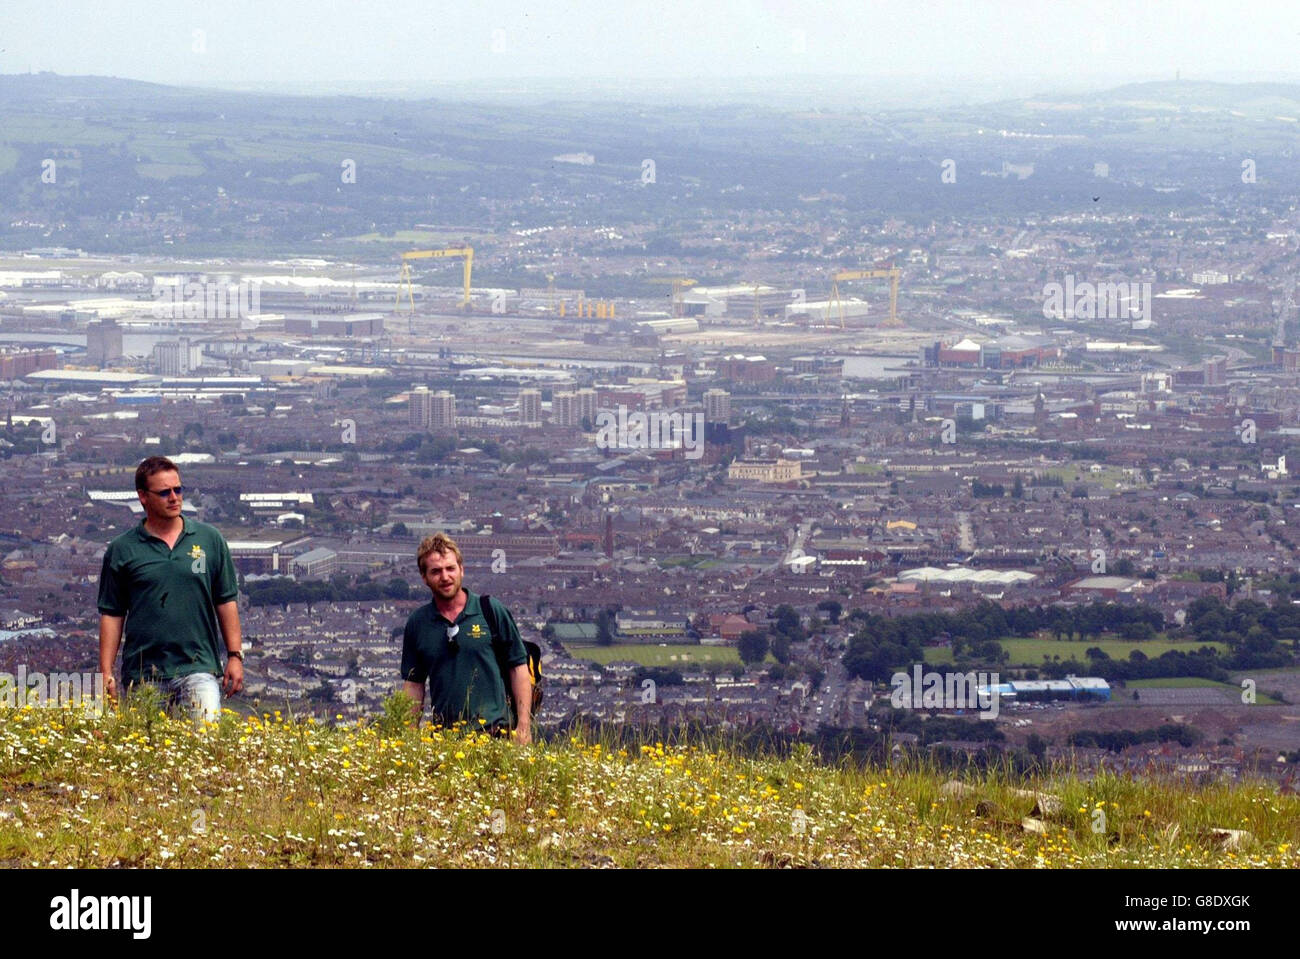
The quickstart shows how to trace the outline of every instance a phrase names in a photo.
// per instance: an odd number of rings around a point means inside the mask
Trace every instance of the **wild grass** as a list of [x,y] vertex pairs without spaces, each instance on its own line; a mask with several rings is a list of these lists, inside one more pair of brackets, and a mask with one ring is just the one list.
[[[964,788],[946,785],[952,774],[916,761],[884,767],[828,766],[802,745],[786,756],[743,756],[724,730],[671,742],[630,741],[624,729],[592,727],[528,746],[490,737],[477,728],[415,726],[396,698],[378,719],[334,726],[279,711],[243,718],[230,713],[200,728],[162,713],[157,702],[139,702],[98,716],[70,708],[0,708],[0,865],[48,867],[417,867],[489,866],[586,867],[1298,867],[1300,802],[1268,783],[1197,785],[1103,774],[1086,779],[1063,767],[1026,782],[1002,767],[963,778]],[[1032,818],[1043,825],[1025,829],[1040,792],[1060,800]],[[1246,830],[1250,835],[1225,839],[1215,829]]]

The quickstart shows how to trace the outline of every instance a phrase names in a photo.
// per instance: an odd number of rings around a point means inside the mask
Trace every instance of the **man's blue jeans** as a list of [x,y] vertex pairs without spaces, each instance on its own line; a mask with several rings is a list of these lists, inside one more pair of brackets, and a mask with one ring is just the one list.
[[197,726],[202,721],[215,721],[219,718],[221,705],[221,690],[218,678],[212,674],[200,672],[174,678],[158,680],[151,682],[163,695],[169,708],[189,708]]

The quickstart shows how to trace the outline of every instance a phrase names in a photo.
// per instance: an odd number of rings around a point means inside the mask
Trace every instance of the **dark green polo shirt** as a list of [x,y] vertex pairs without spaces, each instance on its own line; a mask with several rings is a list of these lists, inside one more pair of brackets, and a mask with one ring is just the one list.
[[[453,625],[437,611],[433,602],[414,610],[405,626],[401,672],[403,680],[428,684],[429,701],[435,720],[447,724],[460,720],[472,721],[482,717],[488,724],[510,722],[508,702],[499,661],[510,668],[527,662],[527,654],[516,625],[509,611],[494,599],[489,600],[496,612],[501,634],[495,645],[478,596],[466,589],[466,604]],[[453,643],[448,640],[448,628],[452,625],[459,627]]]
[[143,523],[114,539],[105,552],[99,585],[98,608],[101,613],[125,617],[122,675],[125,682],[173,678],[201,672],[221,675],[223,643],[214,607],[237,598],[237,577],[227,543],[215,527],[183,517],[184,530],[170,551],[162,540],[147,532]]

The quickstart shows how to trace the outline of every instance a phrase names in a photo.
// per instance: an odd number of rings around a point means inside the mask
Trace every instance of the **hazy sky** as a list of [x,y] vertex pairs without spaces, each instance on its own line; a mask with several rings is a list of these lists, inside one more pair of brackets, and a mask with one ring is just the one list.
[[953,88],[979,77],[1049,88],[1111,85],[1137,78],[1171,78],[1180,68],[1184,78],[1277,78],[1296,75],[1300,61],[1300,4],[1255,0],[1216,2],[1007,0],[1003,2],[754,0],[504,0],[454,3],[402,0],[359,3],[336,0],[1,0],[0,5],[0,74],[47,70],[70,75],[109,75],[168,83],[229,87],[268,84],[370,93],[388,87],[397,95],[448,84],[497,83],[518,78],[698,78],[703,84],[741,77],[796,78],[823,75],[905,78]]

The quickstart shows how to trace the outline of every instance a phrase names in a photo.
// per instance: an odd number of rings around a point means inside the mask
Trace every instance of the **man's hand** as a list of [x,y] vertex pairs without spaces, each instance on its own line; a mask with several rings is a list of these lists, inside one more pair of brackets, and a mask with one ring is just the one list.
[[100,613],[100,671],[104,678],[105,697],[116,702],[117,692],[113,670],[122,636],[125,616],[114,616]]
[[513,667],[510,676],[512,691],[516,712],[516,727],[514,737],[516,743],[523,745],[531,743],[531,721],[532,683],[527,663]]
[[243,690],[244,673],[242,660],[236,656],[231,656],[227,660],[223,684],[223,693],[228,696],[236,694]]
[[403,681],[402,691],[412,700],[415,705],[417,715],[423,712],[424,692],[424,684],[410,681]]

